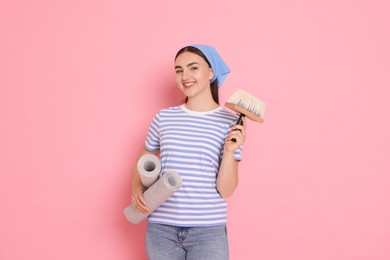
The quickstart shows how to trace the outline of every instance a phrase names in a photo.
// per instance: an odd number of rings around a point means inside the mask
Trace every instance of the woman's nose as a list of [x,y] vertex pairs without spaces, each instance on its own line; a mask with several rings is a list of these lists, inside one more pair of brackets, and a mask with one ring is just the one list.
[[183,79],[188,79],[189,77],[189,72],[186,70],[184,70],[182,74],[182,79],[185,80]]

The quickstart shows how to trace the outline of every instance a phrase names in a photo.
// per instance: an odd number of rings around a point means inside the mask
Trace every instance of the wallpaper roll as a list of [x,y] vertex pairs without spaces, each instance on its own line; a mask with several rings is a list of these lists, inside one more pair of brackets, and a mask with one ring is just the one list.
[[142,156],[141,156],[137,164],[137,168],[139,172],[141,181],[144,187],[147,188],[151,186],[158,178],[161,171],[161,163],[160,159],[156,156],[152,154],[146,154]]
[[147,213],[143,213],[134,208],[133,205],[130,205],[123,210],[124,214],[128,221],[132,222],[134,224],[138,224],[149,215],[171,196],[181,187],[182,183],[181,176],[177,172],[173,171],[168,171],[163,175],[143,193],[144,198],[146,203],[150,210],[151,211]]

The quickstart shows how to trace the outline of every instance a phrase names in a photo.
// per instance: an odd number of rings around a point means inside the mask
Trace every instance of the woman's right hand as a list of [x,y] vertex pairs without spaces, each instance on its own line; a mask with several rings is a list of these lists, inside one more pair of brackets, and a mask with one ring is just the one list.
[[146,202],[143,196],[143,194],[146,189],[146,188],[141,185],[139,186],[141,187],[134,187],[133,185],[132,198],[132,204],[134,208],[143,213],[149,213],[150,211],[150,210],[147,206]]

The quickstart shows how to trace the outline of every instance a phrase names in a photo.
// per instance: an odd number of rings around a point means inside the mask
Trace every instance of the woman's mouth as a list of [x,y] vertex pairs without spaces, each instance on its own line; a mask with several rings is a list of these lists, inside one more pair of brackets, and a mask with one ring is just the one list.
[[183,83],[183,85],[185,88],[189,88],[193,86],[195,83],[196,82],[186,82],[188,83]]

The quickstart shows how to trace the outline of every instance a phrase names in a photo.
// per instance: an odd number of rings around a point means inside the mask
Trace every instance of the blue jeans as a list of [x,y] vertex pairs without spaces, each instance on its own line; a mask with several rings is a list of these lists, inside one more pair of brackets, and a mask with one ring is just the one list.
[[147,223],[146,239],[145,244],[148,257],[149,260],[225,260],[229,259],[228,241],[227,237],[226,226],[198,227],[180,227],[151,223]]

